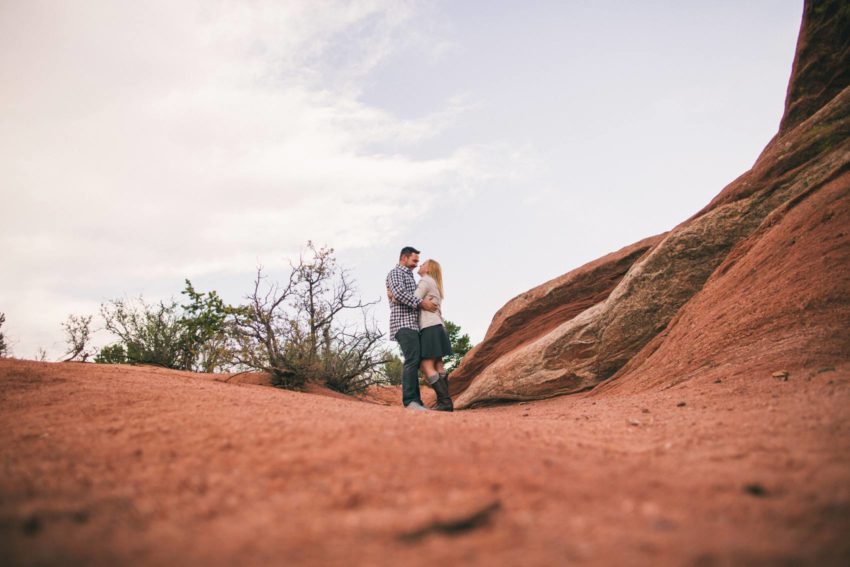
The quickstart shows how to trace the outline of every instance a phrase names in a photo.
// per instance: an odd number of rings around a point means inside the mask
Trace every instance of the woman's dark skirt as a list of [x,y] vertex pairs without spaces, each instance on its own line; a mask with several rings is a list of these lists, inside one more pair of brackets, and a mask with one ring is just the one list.
[[453,353],[449,337],[444,326],[441,324],[427,327],[421,330],[420,335],[420,347],[421,353],[420,355],[422,359],[434,359],[449,356]]

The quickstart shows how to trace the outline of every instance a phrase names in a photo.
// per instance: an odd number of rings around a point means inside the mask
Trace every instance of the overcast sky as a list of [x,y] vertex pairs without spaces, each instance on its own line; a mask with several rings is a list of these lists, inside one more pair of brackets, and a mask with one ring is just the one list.
[[[216,289],[228,302],[239,302],[250,287],[258,262],[277,277],[308,239],[335,247],[339,261],[352,270],[366,299],[383,296],[384,279],[403,245],[414,245],[443,264],[446,288],[444,314],[480,341],[494,313],[511,297],[609,252],[671,228],[701,208],[728,183],[749,168],[779,126],[802,10],[802,0],[654,2],[384,1],[68,1],[0,0],[0,311],[7,314],[5,329],[17,357],[34,357],[39,346],[56,358],[63,352],[61,322],[71,313],[95,313],[104,299],[142,294],[152,300],[179,294],[186,276],[201,290]],[[388,318],[385,299],[375,313],[382,325]]]

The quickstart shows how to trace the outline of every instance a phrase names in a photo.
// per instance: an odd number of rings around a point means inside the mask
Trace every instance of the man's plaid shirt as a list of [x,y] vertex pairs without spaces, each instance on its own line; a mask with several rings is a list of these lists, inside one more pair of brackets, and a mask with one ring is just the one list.
[[419,331],[419,307],[421,300],[415,296],[416,284],[412,271],[406,267],[397,264],[389,273],[386,279],[386,284],[396,300],[390,303],[390,338],[395,341],[395,335],[402,328],[408,328],[415,331]]

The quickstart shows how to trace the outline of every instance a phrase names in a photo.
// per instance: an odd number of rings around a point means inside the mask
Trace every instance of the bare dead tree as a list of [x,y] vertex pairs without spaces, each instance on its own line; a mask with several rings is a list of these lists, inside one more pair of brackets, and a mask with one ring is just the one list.
[[233,310],[228,332],[234,337],[236,345],[232,358],[236,364],[246,368],[268,372],[272,375],[275,384],[283,387],[294,388],[303,386],[303,376],[299,376],[294,370],[288,359],[287,347],[291,333],[289,319],[286,313],[287,303],[291,298],[294,281],[294,271],[290,276],[289,281],[284,288],[276,284],[265,285],[266,276],[262,273],[263,267],[258,267],[252,293],[247,297],[248,303]]
[[91,336],[90,326],[93,317],[91,315],[87,316],[79,316],[71,314],[62,325],[66,335],[65,340],[67,347],[64,362],[77,361],[86,362],[93,355],[89,350],[89,343]]
[[296,320],[302,325],[309,339],[309,353],[315,357],[320,354],[322,347],[320,341],[327,342],[329,330],[343,312],[363,309],[375,305],[377,301],[365,304],[356,297],[356,287],[347,270],[340,268],[335,261],[333,248],[316,248],[312,242],[308,242],[307,249],[310,257],[306,261],[302,253],[297,265],[291,264],[294,275],[293,294],[297,311]]
[[373,384],[383,381],[385,364],[391,360],[391,354],[381,348],[383,335],[374,319],[368,316],[368,308],[362,307],[362,325],[347,324],[326,334],[325,349],[322,354],[322,377],[327,385],[333,389],[345,393],[360,393]]
[[[253,292],[247,297],[248,304],[236,309],[232,321],[232,332],[239,346],[234,357],[235,362],[242,366],[270,372],[279,386],[299,387],[309,380],[320,380],[336,390],[347,393],[359,391],[378,380],[378,373],[388,358],[379,348],[383,334],[373,320],[368,320],[368,310],[379,301],[364,302],[358,298],[355,284],[348,272],[337,265],[332,248],[318,248],[308,241],[306,252],[300,255],[297,263],[292,263],[287,285],[265,284],[262,268],[258,269]],[[355,323],[350,320],[355,313],[362,315],[362,322]]]
[[[385,362],[385,357],[378,350],[383,334],[373,320],[369,321],[368,312],[378,301],[364,302],[357,297],[356,285],[349,272],[338,265],[332,248],[317,247],[311,242],[307,242],[307,259],[302,254],[297,265],[292,266],[295,275],[293,292],[296,308],[294,342],[303,337],[307,341],[298,350],[301,354],[299,360],[302,371],[322,380],[331,388],[346,393],[361,391],[376,381],[374,370]],[[362,317],[362,323],[353,323],[346,320],[357,313]]]

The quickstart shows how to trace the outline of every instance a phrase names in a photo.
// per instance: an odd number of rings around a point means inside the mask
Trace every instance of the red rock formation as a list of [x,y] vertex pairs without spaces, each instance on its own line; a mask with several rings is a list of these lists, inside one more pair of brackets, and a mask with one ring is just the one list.
[[495,314],[484,340],[465,356],[462,364],[452,375],[452,390],[455,394],[463,391],[469,385],[470,381],[495,359],[523,346],[591,307],[606,299],[634,263],[666,235],[662,234],[648,238],[605,256],[539,286],[514,298]]
[[[609,280],[605,293],[593,293],[593,287],[568,284],[588,271],[583,267],[528,293],[535,301],[514,300],[503,309],[516,324],[508,327],[498,313],[484,342],[459,370],[455,387],[459,408],[500,400],[535,399],[589,389],[614,376],[618,384],[625,384],[638,373],[654,377],[644,384],[673,383],[720,363],[732,350],[731,336],[744,340],[731,329],[748,329],[754,345],[763,345],[774,322],[783,321],[797,349],[812,348],[811,334],[838,332],[836,320],[850,321],[848,306],[835,298],[850,296],[847,278],[835,276],[836,266],[848,266],[850,223],[847,219],[850,155],[850,10],[841,2],[807,2],[781,128],[751,169],[727,186],[708,206],[667,234],[643,242],[645,253],[621,258],[617,253],[587,266],[605,266],[612,261],[628,271]],[[804,359],[807,365],[830,362],[850,352],[846,341],[832,342]],[[783,290],[762,279],[781,283],[789,272],[796,275],[786,288],[808,298],[798,310],[784,300]],[[812,264],[801,260],[816,256],[821,250],[830,250],[832,262]],[[807,334],[799,328],[809,319],[820,321],[824,329]],[[797,263],[792,265],[785,241],[794,241],[801,253]],[[738,362],[753,365],[759,352],[777,354],[772,350],[754,349]],[[706,330],[721,313],[727,319],[718,332]],[[731,267],[739,261],[751,270],[747,279]],[[820,222],[815,204],[832,211],[830,218]],[[746,321],[750,312],[761,313],[761,326]],[[796,219],[792,227],[776,228],[786,216]],[[550,288],[560,292],[552,301],[542,301]],[[803,230],[819,236],[800,240]],[[820,305],[825,310],[822,319],[816,313]],[[761,282],[758,289],[748,285],[754,281]],[[546,310],[558,314],[547,320]],[[839,319],[829,319],[829,312],[835,313]],[[589,306],[580,311],[568,307]],[[771,294],[755,293],[770,288]]]
[[831,101],[850,84],[850,17],[850,5],[843,1],[816,1],[808,0],[805,4],[803,18],[786,98],[785,110],[780,127],[780,135],[797,126]]
[[846,361],[850,355],[850,269],[850,172],[846,171],[830,181],[813,187],[777,210],[727,258],[697,295],[683,308],[669,326],[611,379],[593,392],[631,392],[671,387],[695,378],[705,381],[722,380],[732,368],[746,368],[755,376],[767,377],[776,372],[788,372],[793,379],[809,378]]

